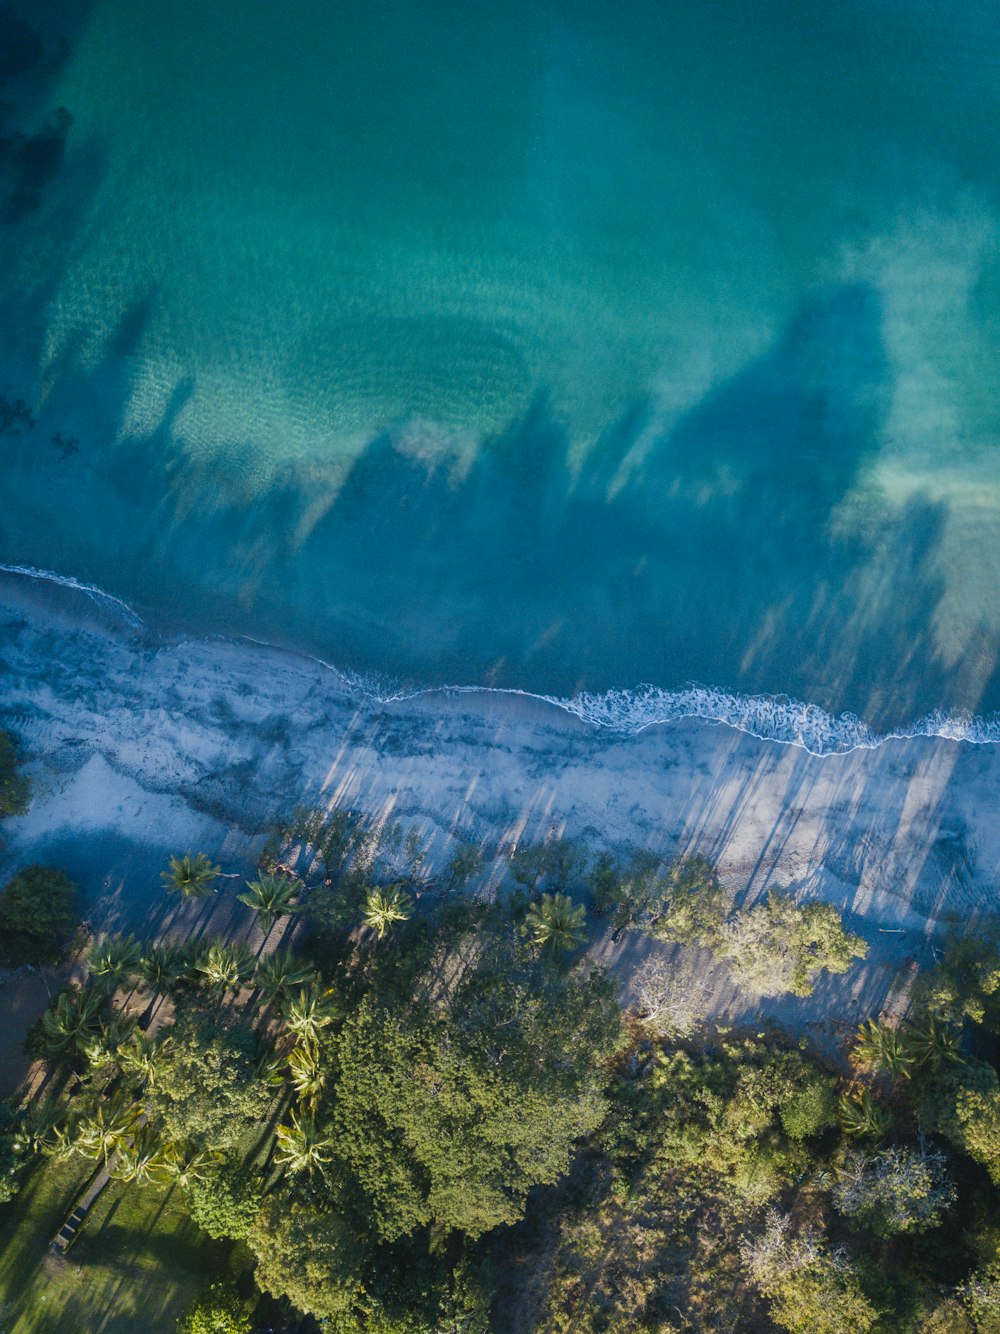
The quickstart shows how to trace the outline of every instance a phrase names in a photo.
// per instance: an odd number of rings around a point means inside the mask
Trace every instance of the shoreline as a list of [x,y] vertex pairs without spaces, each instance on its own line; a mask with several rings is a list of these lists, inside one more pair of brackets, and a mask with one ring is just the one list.
[[777,883],[827,898],[872,923],[914,929],[950,913],[963,917],[996,909],[1000,842],[992,817],[1000,787],[1000,747],[929,737],[887,740],[876,748],[819,756],[708,720],[684,719],[629,735],[594,726],[545,697],[517,691],[433,688],[381,699],[371,697],[338,670],[295,650],[223,638],[179,639],[120,624],[88,590],[10,578],[0,581],[2,698],[0,720],[21,737],[38,794],[29,814],[8,824],[8,843],[16,861],[59,829],[140,833],[144,817],[116,807],[114,794],[131,788],[159,813],[148,837],[159,846],[177,848],[206,821],[226,830],[235,845],[296,804],[347,804],[380,820],[399,819],[424,828],[430,861],[443,860],[456,837],[505,846],[558,831],[618,850],[642,846],[658,852],[699,851],[713,858],[730,885],[752,896]]
[[[61,866],[82,886],[91,930],[156,933],[165,908],[159,877],[171,853],[204,850],[230,874],[251,875],[269,825],[298,806],[342,806],[417,833],[431,874],[445,863],[457,841],[474,842],[493,859],[486,880],[496,886],[515,845],[561,835],[616,854],[643,847],[664,856],[698,852],[713,860],[726,887],[748,904],[774,887],[832,903],[869,945],[868,957],[842,976],[821,976],[810,998],[748,996],[705,951],[677,949],[627,931],[618,941],[594,918],[591,953],[615,975],[627,999],[642,963],[655,953],[692,980],[709,1017],[720,1023],[777,1023],[790,1032],[806,1032],[832,1053],[864,1017],[903,1007],[914,968],[932,963],[935,938],[950,926],[999,911],[1000,830],[994,817],[1000,794],[1000,747],[921,737],[823,757],[700,719],[663,725],[630,736],[601,730],[537,697],[519,693],[426,691],[393,700],[375,700],[327,665],[293,650],[219,638],[175,638],[123,625],[109,607],[77,590],[0,579],[0,722],[18,737],[34,791],[29,812],[4,822],[0,844],[0,883],[31,861]],[[213,915],[213,929],[239,934],[251,928],[250,915],[225,894]]]

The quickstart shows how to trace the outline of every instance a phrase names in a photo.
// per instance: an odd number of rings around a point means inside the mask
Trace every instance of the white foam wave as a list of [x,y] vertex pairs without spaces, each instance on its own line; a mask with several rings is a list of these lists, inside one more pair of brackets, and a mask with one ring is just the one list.
[[[697,685],[674,691],[650,686],[576,695],[570,699],[513,688],[466,685],[404,688],[382,675],[341,669],[313,655],[292,650],[336,675],[347,687],[380,703],[393,703],[428,695],[508,695],[535,700],[573,715],[593,727],[626,736],[638,734],[654,726],[696,720],[727,726],[765,741],[796,746],[818,756],[845,754],[858,749],[876,749],[887,741],[923,737],[983,744],[1000,743],[1000,714],[985,717],[965,712],[934,711],[900,729],[879,733],[851,712],[832,715],[817,705],[778,695],[748,695]],[[0,570],[70,588],[119,611],[134,628],[144,624],[128,604],[99,588],[62,575],[25,566],[0,564]],[[243,634],[239,640],[271,649],[282,647]]]
[[112,607],[121,614],[132,627],[137,628],[143,625],[142,620],[127,603],[96,586],[80,582],[71,576],[67,576],[29,566],[0,563],[0,573],[7,573],[57,585],[81,592],[100,605]]

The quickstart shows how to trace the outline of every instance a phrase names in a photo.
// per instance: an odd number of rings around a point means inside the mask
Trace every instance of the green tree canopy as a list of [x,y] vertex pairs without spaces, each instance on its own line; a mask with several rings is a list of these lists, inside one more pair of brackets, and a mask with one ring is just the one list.
[[39,865],[31,865],[14,876],[0,894],[0,956],[5,962],[43,964],[58,961],[66,951],[74,928],[78,922],[76,886],[63,871]]
[[22,814],[27,809],[30,799],[30,785],[27,778],[18,772],[17,757],[13,739],[9,732],[0,728],[0,818]]
[[179,1143],[190,1140],[206,1147],[224,1149],[234,1144],[248,1127],[261,1120],[271,1097],[259,1080],[256,1067],[257,1041],[247,1022],[226,1012],[193,1007],[184,1011],[169,1032],[171,1040],[157,1066],[157,1078],[143,1099],[151,1121],[161,1129],[166,1139]]

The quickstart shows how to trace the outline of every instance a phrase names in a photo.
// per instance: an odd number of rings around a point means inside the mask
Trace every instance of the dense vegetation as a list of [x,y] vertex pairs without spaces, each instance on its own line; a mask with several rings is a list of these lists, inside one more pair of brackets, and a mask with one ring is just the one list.
[[[30,1104],[5,1109],[0,1127],[0,1194],[9,1200],[49,1162],[93,1162],[96,1181],[152,1194],[169,1182],[211,1244],[231,1246],[246,1279],[239,1291],[222,1274],[181,1325],[186,1331],[250,1331],[265,1310],[308,1313],[337,1333],[668,1330],[987,1331],[1000,1329],[1000,1084],[991,1058],[1000,1024],[1000,941],[986,933],[952,942],[940,966],[922,979],[905,1023],[867,1022],[839,1065],[772,1031],[725,1031],[678,1003],[669,955],[643,976],[639,1003],[623,1015],[614,985],[586,951],[594,917],[677,944],[710,949],[750,991],[807,995],[819,970],[842,971],[865,950],[832,909],[775,892],[758,904],[737,907],[704,859],[589,861],[579,848],[559,841],[512,855],[509,892],[491,900],[456,892],[482,869],[476,850],[462,846],[438,876],[425,869],[419,840],[337,813],[302,815],[276,834],[240,900],[258,915],[261,948],[197,935],[148,943],[114,935],[89,946],[87,984],[59,992],[29,1039],[51,1076]],[[196,901],[220,890],[220,869],[200,853],[174,857],[164,875],[166,890]]]

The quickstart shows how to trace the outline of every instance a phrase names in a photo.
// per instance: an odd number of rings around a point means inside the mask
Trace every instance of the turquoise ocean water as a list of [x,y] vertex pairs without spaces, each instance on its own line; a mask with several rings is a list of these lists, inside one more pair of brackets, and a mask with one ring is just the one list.
[[605,710],[664,709],[690,681],[738,696],[788,694],[835,714],[850,709],[876,729],[905,727],[934,709],[990,715],[1000,707],[1000,154],[1000,7],[924,0],[633,0],[463,0],[50,0],[45,6],[7,0],[0,16],[0,563],[40,568],[105,588],[154,620],[290,643],[356,672],[420,683],[490,684],[561,695],[654,686],[660,694],[613,695]]

